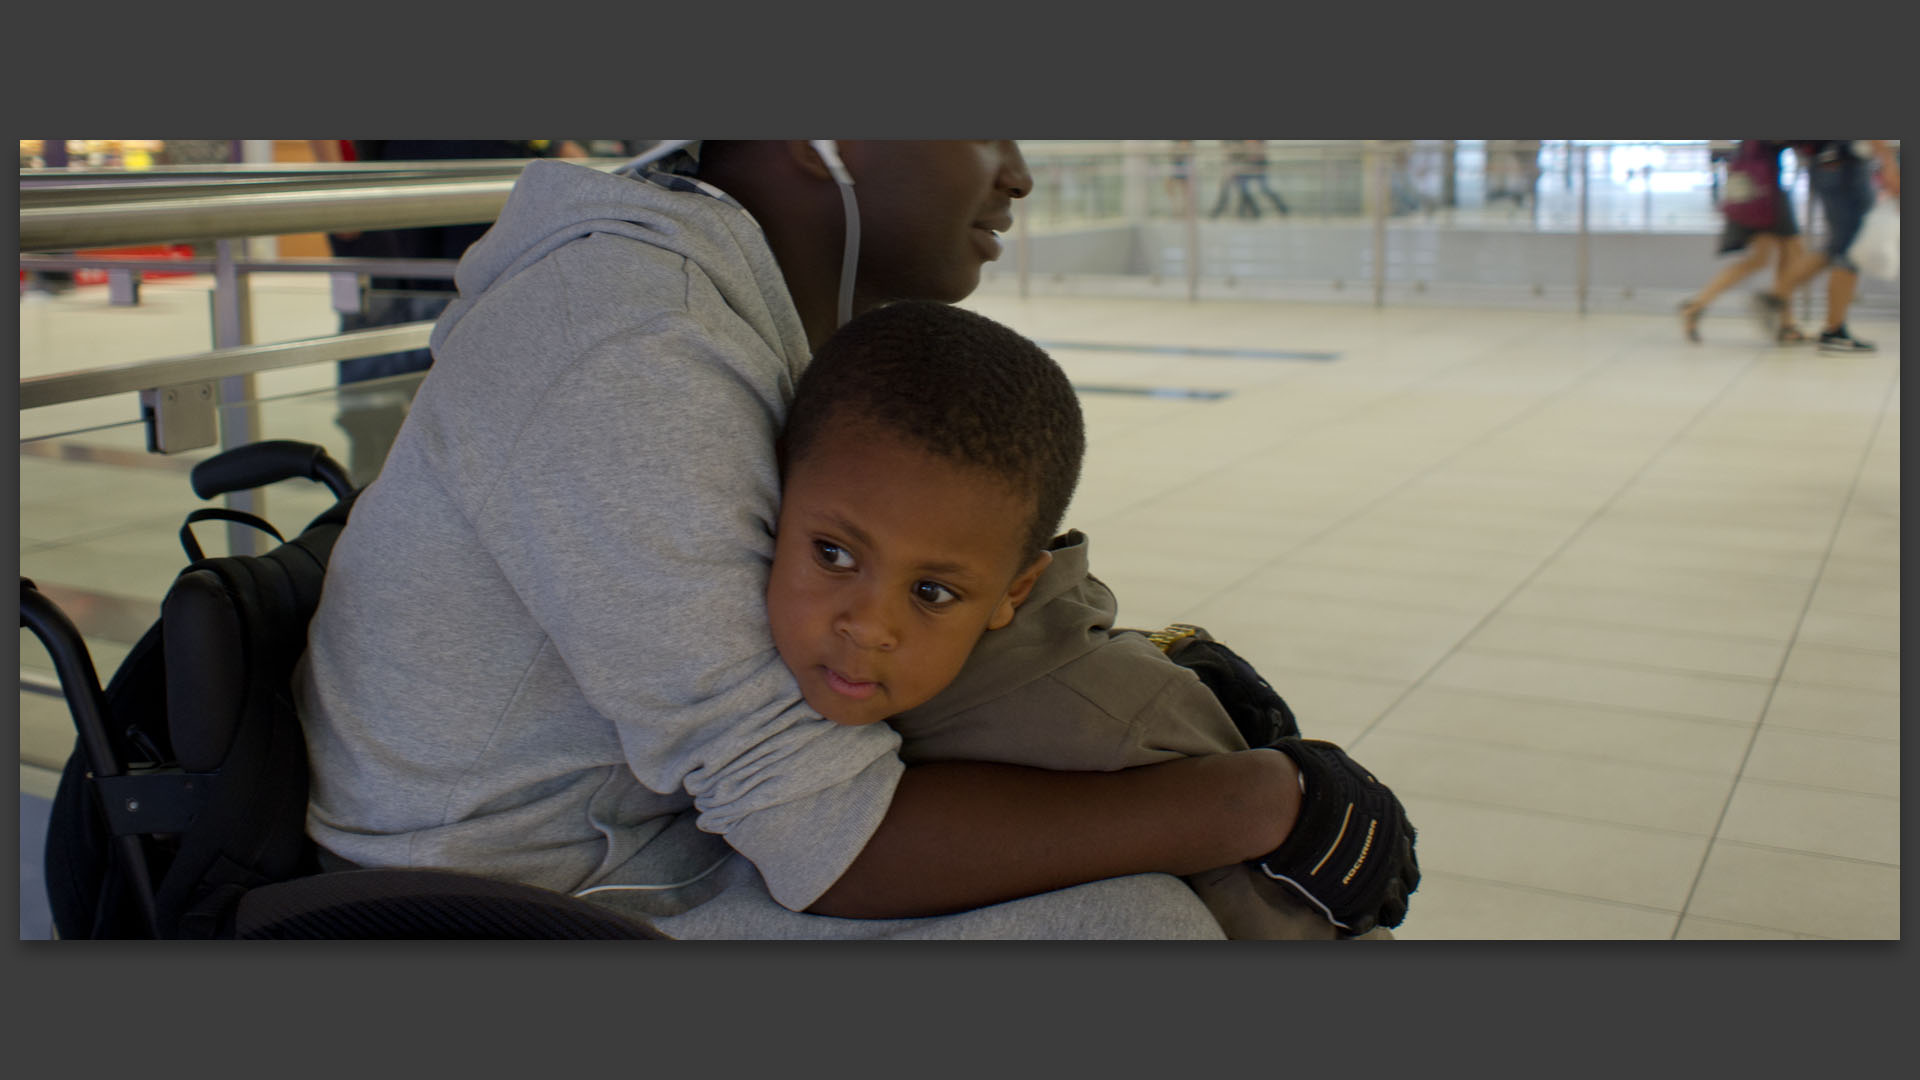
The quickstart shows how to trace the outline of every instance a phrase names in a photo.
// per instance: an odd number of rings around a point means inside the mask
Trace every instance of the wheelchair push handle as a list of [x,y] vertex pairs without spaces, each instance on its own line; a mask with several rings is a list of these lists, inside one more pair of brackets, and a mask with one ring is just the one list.
[[232,492],[246,490],[293,478],[305,478],[325,484],[337,497],[344,498],[354,490],[348,472],[320,446],[292,440],[267,440],[230,449],[195,465],[190,474],[191,485],[197,496],[206,499]]

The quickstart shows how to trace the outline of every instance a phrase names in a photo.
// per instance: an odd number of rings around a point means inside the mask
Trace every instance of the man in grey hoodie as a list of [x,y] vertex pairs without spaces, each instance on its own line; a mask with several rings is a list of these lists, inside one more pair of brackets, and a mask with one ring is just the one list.
[[[798,142],[706,143],[629,177],[553,160],[530,164],[493,227],[458,267],[459,294],[432,335],[435,360],[379,477],[361,497],[336,550],[296,685],[314,768],[308,829],[335,865],[452,868],[576,893],[638,915],[677,937],[1220,937],[1219,928],[1177,876],[1262,856],[1286,840],[1301,806],[1299,772],[1282,753],[1258,749],[1103,773],[1065,773],[974,761],[903,765],[891,727],[839,727],[808,707],[772,643],[762,602],[780,493],[773,446],[800,371],[839,322],[847,239],[860,237],[850,290],[853,313],[899,299],[962,300],[1032,183],[1017,147],[1006,141],[841,143],[839,154]],[[836,170],[856,184],[858,234]]]

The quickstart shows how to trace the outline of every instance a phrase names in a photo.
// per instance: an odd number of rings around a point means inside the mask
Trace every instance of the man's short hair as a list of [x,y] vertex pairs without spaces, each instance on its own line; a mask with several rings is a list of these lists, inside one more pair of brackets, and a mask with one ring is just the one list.
[[985,316],[933,301],[902,301],[868,311],[840,328],[817,352],[799,383],[782,440],[782,466],[802,459],[816,437],[831,421],[846,420],[877,424],[952,462],[987,469],[1033,499],[1034,513],[1025,541],[1029,553],[1043,551],[1059,527],[1078,481],[1085,447],[1084,425],[1077,397],[1063,369],[1032,341]]

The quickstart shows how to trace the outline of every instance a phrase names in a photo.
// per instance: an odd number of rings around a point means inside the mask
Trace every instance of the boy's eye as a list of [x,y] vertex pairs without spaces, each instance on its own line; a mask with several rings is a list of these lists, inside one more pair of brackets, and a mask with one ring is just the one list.
[[916,599],[931,606],[942,606],[958,601],[958,596],[945,586],[931,581],[923,581],[913,586],[913,593]]
[[814,541],[816,555],[823,564],[839,569],[850,569],[854,566],[852,557],[846,550],[835,544],[824,541]]

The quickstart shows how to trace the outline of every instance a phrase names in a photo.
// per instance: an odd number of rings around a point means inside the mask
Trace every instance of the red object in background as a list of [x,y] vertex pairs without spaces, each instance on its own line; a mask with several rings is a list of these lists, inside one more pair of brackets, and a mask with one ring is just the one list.
[[[105,249],[92,249],[74,252],[75,256],[92,257],[165,258],[187,259],[194,255],[193,246],[184,244],[171,244]],[[107,283],[107,268],[84,268],[72,272],[75,285],[95,285]],[[141,273],[142,280],[187,277],[192,275],[191,271],[174,272],[170,271],[146,270]],[[26,275],[22,270],[20,277],[24,283]]]

